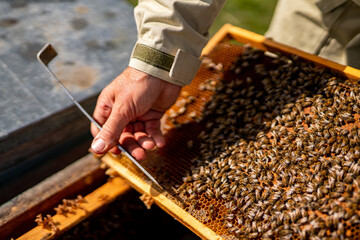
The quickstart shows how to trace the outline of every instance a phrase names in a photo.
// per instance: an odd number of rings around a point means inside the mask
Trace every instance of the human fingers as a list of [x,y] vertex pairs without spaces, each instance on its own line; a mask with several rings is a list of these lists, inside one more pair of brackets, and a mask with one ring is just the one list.
[[146,131],[151,137],[154,141],[157,147],[161,148],[162,147],[165,145],[165,138],[160,128],[160,120],[158,119],[154,120],[150,120],[145,122],[145,127]]
[[112,148],[116,145],[121,133],[131,118],[131,116],[129,116],[129,112],[132,112],[131,107],[125,104],[119,104],[115,103],[108,118],[102,127],[101,131],[97,134],[92,143],[91,147],[95,153],[102,154],[106,152]]
[[[93,115],[94,120],[101,126],[104,124],[109,117],[111,113],[112,105],[113,107],[114,97],[113,92],[108,90],[108,88],[105,88],[101,93],[98,98],[95,109]],[[96,124],[91,123],[91,127],[90,129],[93,136],[94,137],[99,133],[99,129],[94,125]]]
[[146,158],[146,151],[140,146],[132,133],[128,132],[123,132],[120,137],[120,144],[135,158],[140,161],[145,160]]
[[155,141],[150,137],[148,135],[145,131],[145,129],[144,122],[134,122],[133,127],[134,125],[134,136],[135,138],[138,142],[141,147],[147,150],[149,150],[153,149],[156,145]]
[[[127,132],[131,134],[133,134],[133,128],[134,130],[133,124],[131,121],[130,123],[126,125],[124,129],[122,135],[125,132]],[[122,151],[116,146],[114,147],[110,150],[108,151],[110,152],[117,155],[121,153]]]
[[165,139],[161,131],[161,125],[160,120],[165,112],[150,110],[145,114],[139,117],[138,120],[144,121],[144,125],[145,131],[148,135],[148,136],[152,138],[157,147],[162,148],[165,144]]
[[108,151],[116,155],[122,154],[121,153],[122,151],[116,146],[114,147]]

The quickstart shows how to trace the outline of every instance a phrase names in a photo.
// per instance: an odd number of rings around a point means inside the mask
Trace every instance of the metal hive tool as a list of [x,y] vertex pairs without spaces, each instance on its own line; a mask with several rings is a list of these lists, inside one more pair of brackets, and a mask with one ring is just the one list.
[[[101,131],[101,127],[85,110],[76,100],[67,89],[56,76],[51,69],[50,69],[48,65],[52,59],[53,59],[57,56],[57,52],[56,51],[51,44],[47,44],[37,53],[37,58],[41,64],[42,63],[45,66],[47,70],[62,88],[70,99],[87,118]],[[143,168],[132,155],[119,144],[117,144],[117,148],[123,152],[144,174],[157,186],[161,189],[162,189],[161,185],[154,179],[154,177]]]
[[[210,90],[221,81],[225,81],[229,83],[237,78],[245,79],[253,77],[254,68],[244,71],[239,75],[233,73],[236,69],[230,69],[232,64],[243,54],[242,46],[225,43],[220,43],[212,46],[211,52],[207,56],[215,65],[210,66],[203,64],[191,85],[185,87],[175,105],[167,112],[166,131],[167,144],[165,148],[151,154],[144,164],[147,169],[155,175],[164,188],[168,190],[167,198],[169,199],[183,210],[203,224],[203,229],[195,228],[188,218],[181,215],[175,215],[176,211],[170,208],[165,209],[200,236],[207,239],[217,239],[221,237],[225,239],[237,239],[231,228],[229,222],[235,227],[241,227],[241,224],[235,223],[236,219],[229,216],[229,200],[214,196],[207,196],[206,190],[197,194],[196,198],[192,202],[191,195],[183,190],[189,188],[196,191],[197,180],[188,180],[187,173],[195,169],[197,162],[192,161],[201,155],[202,144],[207,144],[203,137],[198,138],[199,134],[206,128],[211,119],[209,115],[205,120],[199,121],[215,97],[216,91]],[[353,79],[360,78],[359,70],[348,70],[343,67],[321,60],[314,56],[307,56],[302,53],[279,45],[277,49],[282,49],[284,54],[289,55],[288,51],[297,53],[312,61],[320,61],[319,67],[326,66],[327,70],[323,73],[332,74],[340,79],[344,79],[345,71]],[[344,218],[335,222],[341,225],[343,237],[357,240],[360,236],[360,228],[359,223],[352,224]],[[134,185],[141,186],[141,183],[136,180],[142,174],[134,168],[130,162],[123,159],[114,159],[115,162],[129,170],[128,172],[121,172],[125,178],[129,178]],[[249,32],[249,36],[239,35],[239,39],[245,42],[251,42],[254,46],[259,46],[258,40],[260,36],[253,37]],[[286,237],[287,229],[272,236],[276,239]],[[261,73],[261,65],[267,62],[254,60],[253,64],[258,65],[258,69]],[[247,236],[251,238],[267,237],[251,232]],[[293,233],[291,239],[304,238],[298,233]],[[217,71],[216,67],[218,63],[222,63],[223,71]],[[254,78],[254,85],[256,89],[259,84],[258,79]],[[203,162],[204,168],[213,158]],[[209,230],[213,231],[216,235],[207,235]],[[217,134],[229,137],[224,131]],[[163,200],[159,199],[159,205],[164,206]],[[223,34],[223,38],[229,39],[229,35]],[[303,212],[312,216],[314,212]],[[263,225],[270,223],[270,221],[263,221]],[[181,108],[186,104],[185,113]],[[351,212],[351,208],[346,208],[346,212]],[[236,40],[235,34],[230,30],[229,30]],[[353,214],[359,214],[358,208]],[[358,192],[359,189],[355,187],[354,192]],[[273,54],[269,54],[273,58],[277,57]],[[235,89],[229,89],[229,94]],[[259,48],[266,48],[261,44]],[[111,162],[111,157],[106,157]],[[358,84],[355,80],[352,84]],[[327,232],[321,232],[326,236]],[[276,50],[273,43],[272,48]],[[308,64],[302,66],[312,66]],[[243,68],[248,67],[244,64]]]

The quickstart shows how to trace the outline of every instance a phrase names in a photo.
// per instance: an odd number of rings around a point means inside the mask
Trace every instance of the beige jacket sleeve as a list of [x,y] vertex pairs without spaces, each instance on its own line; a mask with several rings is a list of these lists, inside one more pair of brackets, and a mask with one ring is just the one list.
[[226,0],[144,0],[140,0],[134,11],[138,34],[138,39],[131,56],[129,66],[169,82],[182,86],[189,84],[195,75],[201,63],[199,59],[202,50],[208,40],[208,31],[215,18],[220,11],[225,1]]
[[302,50],[339,63],[351,66],[356,68],[360,68],[360,0],[299,0],[295,1],[291,0],[278,0],[276,9],[266,36],[272,38],[276,41],[298,48]]

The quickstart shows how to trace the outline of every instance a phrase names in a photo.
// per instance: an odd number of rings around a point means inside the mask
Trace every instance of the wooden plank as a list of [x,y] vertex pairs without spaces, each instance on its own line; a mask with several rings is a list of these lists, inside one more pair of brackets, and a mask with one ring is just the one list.
[[270,39],[266,39],[264,42],[264,46],[270,51],[278,50],[282,52],[289,53],[300,56],[300,57],[313,62],[332,69],[344,74],[346,76],[351,79],[359,79],[360,77],[360,70],[331,61],[332,60],[325,59],[316,55],[308,53],[292,47],[276,42]]
[[[221,237],[205,225],[203,224],[183,209],[177,205],[160,190],[151,186],[151,182],[144,178],[139,174],[132,170],[136,167],[125,157],[119,157],[109,154],[103,156],[103,161],[113,168],[123,177],[139,192],[151,196],[156,204],[191,230],[202,238],[207,239],[221,239]],[[337,70],[355,78],[359,78],[360,74],[359,70],[344,66],[301,51],[275,42],[255,33],[234,27],[230,25],[226,25],[220,31],[209,43],[208,47],[204,49],[203,54],[209,53],[214,46],[220,42],[229,39],[229,37],[245,43],[249,43],[253,46],[264,50],[268,50],[272,51],[277,50],[298,55],[306,59]],[[36,239],[40,238],[45,239],[52,238],[74,225],[88,216],[85,211],[78,209],[73,217],[65,216],[57,214],[52,218],[59,230],[55,233],[38,226],[19,238],[21,239]],[[85,199],[90,203],[86,207],[87,211],[94,211],[107,203],[107,200],[114,198],[114,190],[120,191],[121,186],[115,185],[108,185],[101,190],[102,187],[94,191],[94,196],[90,197],[90,193]],[[100,197],[104,202],[99,202]]]
[[68,140],[50,147],[45,151],[41,152],[40,155],[36,156],[16,165],[7,171],[0,174],[0,192],[4,192],[8,194],[0,194],[0,206],[26,191],[31,188],[77,161],[89,153],[89,148],[92,139],[88,133],[77,136],[71,136]]
[[266,49],[264,46],[264,41],[267,39],[262,35],[260,35],[256,33],[240,28],[234,26],[230,26],[228,29],[228,34],[231,35],[231,38],[236,40],[240,43],[247,44],[247,43],[252,45],[254,47],[259,49],[266,50]]
[[206,55],[210,53],[213,48],[220,42],[226,40],[227,37],[229,33],[229,29],[233,27],[231,24],[225,24],[225,25],[221,27],[217,33],[212,37],[202,51],[202,55]]
[[203,224],[164,195],[164,193],[160,190],[151,186],[151,182],[143,179],[130,170],[128,166],[132,166],[132,168],[136,168],[134,164],[130,160],[125,157],[117,156],[110,154],[106,154],[102,159],[106,164],[118,172],[121,176],[127,180],[132,187],[142,194],[144,193],[152,197],[155,203],[161,208],[173,217],[191,230],[200,237],[204,239],[222,239],[219,235]]
[[[164,210],[195,233],[202,238],[207,239],[221,239],[221,237],[204,224],[203,224],[186,211],[177,205],[160,190],[155,187],[153,187],[151,182],[147,180],[145,176],[125,157],[115,156],[107,153],[102,159],[105,163],[115,170],[123,177],[128,180],[131,186],[141,193],[144,193],[152,197],[155,203]],[[303,52],[300,50],[283,45],[275,42],[255,33],[250,32],[246,30],[229,25],[225,25],[214,37],[209,43],[209,45],[204,49],[203,54],[208,54],[219,43],[230,39],[234,39],[242,43],[248,43],[255,47],[263,50],[276,51],[280,51],[297,55],[303,58],[336,70],[342,72],[350,68],[319,57],[314,55]],[[155,156],[151,161],[153,166],[157,166],[159,163],[161,156]],[[357,69],[351,69],[352,76],[359,78],[360,74]]]
[[[311,61],[315,63],[332,69],[344,74],[346,76],[351,79],[360,79],[360,70],[347,66],[323,58],[316,55],[305,52],[301,50],[272,40],[263,36],[246,30],[241,28],[226,24],[224,27],[223,31],[227,31],[227,35],[228,34],[234,39],[242,43],[249,43],[254,47],[265,51],[269,51],[274,52],[279,51],[286,54],[293,54],[299,56],[304,59]],[[221,40],[216,39],[217,43]],[[226,32],[221,34],[226,35]]]
[[65,215],[61,214],[57,214],[52,217],[52,221],[55,225],[57,229],[56,231],[52,231],[51,229],[47,229],[41,226],[38,226],[32,229],[18,238],[19,240],[52,239],[57,236],[60,235],[69,229],[93,214],[97,210],[106,205],[112,202],[120,195],[131,189],[129,185],[123,179],[119,177],[115,177],[110,181],[106,183],[91,193],[84,197],[84,202],[80,204],[79,208],[75,209],[73,213],[69,213]]
[[62,199],[75,197],[79,194],[88,193],[105,182],[106,180],[105,170],[100,168],[100,161],[94,158],[92,154],[87,155],[59,172],[46,179],[37,185],[21,194],[4,204],[0,208],[0,228],[1,236],[8,240],[11,237],[16,237],[22,234],[26,231],[37,225],[34,221],[37,214],[42,213],[47,213],[60,203]]
[[[74,136],[78,136],[89,131],[89,122],[87,118],[83,116],[76,106],[70,106],[57,113],[45,118],[32,123],[27,126],[12,132],[4,138],[0,139],[0,172],[5,171],[25,161],[30,158],[38,155],[46,151],[57,144],[59,144]],[[93,111],[96,101],[98,95],[95,94],[80,103],[89,112]]]

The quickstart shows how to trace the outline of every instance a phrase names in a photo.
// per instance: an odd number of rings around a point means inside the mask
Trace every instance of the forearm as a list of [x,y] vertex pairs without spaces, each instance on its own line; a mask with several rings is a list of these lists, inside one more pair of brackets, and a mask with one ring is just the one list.
[[140,0],[138,5],[135,9],[135,15],[138,31],[138,42],[134,49],[130,62],[130,66],[172,83],[183,86],[189,83],[196,73],[200,64],[199,58],[202,49],[208,41],[208,31],[215,18],[221,9],[225,0],[203,1],[187,1],[183,0],[179,1],[171,0]]

